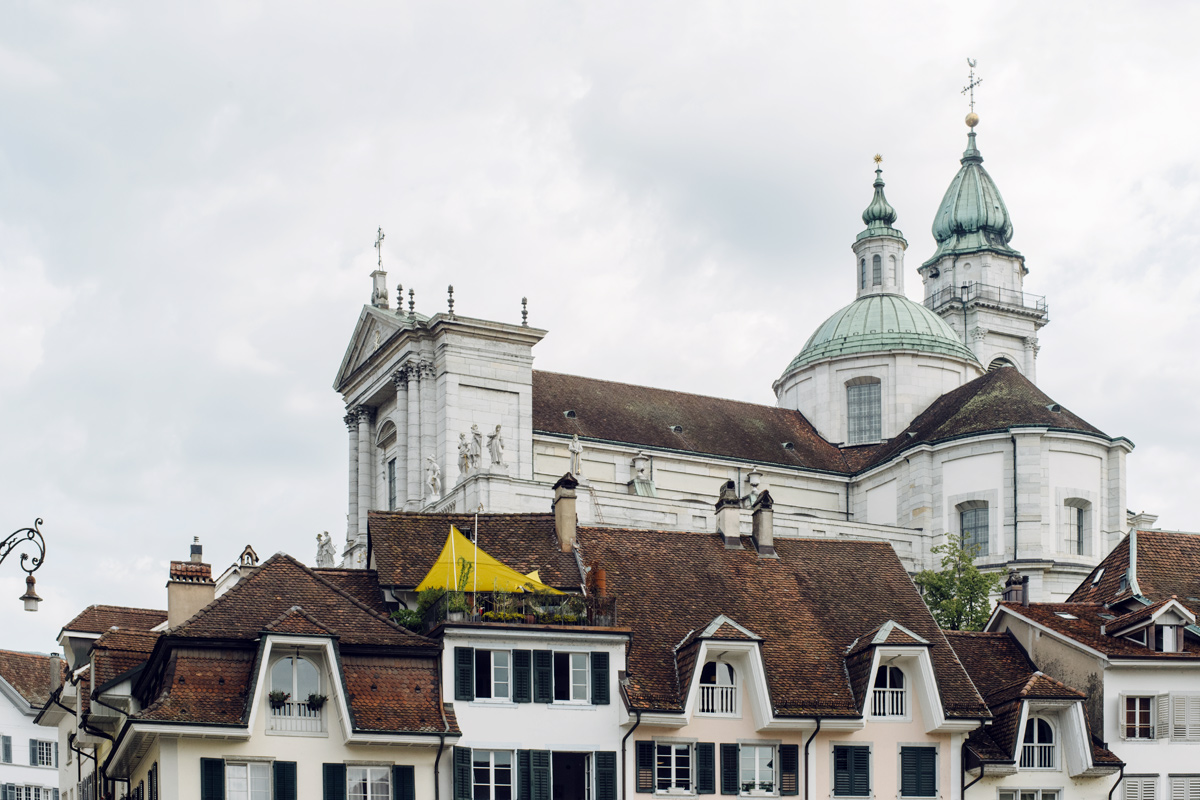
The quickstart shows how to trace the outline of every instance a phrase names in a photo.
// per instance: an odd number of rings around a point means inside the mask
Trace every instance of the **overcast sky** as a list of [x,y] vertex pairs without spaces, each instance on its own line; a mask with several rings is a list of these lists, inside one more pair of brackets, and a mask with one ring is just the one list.
[[535,351],[538,368],[769,403],[774,380],[820,322],[854,297],[852,242],[871,194],[872,155],[883,153],[887,193],[908,240],[907,295],[921,298],[916,267],[935,249],[929,225],[965,146],[967,56],[978,59],[979,148],[1010,209],[1031,292],[1047,296],[1052,322],[1042,332],[1038,382],[1053,398],[1110,434],[1130,437],[1129,507],[1159,513],[1164,527],[1200,529],[1192,494],[1200,468],[1199,376],[1193,365],[1199,333],[1197,116],[1199,6],[1192,3],[631,3],[235,3],[6,4],[0,22],[0,536],[41,516],[51,549],[37,585],[46,601],[36,616],[19,611],[23,575],[12,557],[0,569],[0,647],[49,651],[62,624],[91,602],[164,607],[167,566],[199,535],[215,570],[228,565],[247,542],[263,556],[284,549],[311,563],[320,530],[345,539],[346,431],[332,381],[363,302],[369,299],[375,230],[382,225],[389,282],[415,288],[419,312],[442,311],[449,283],[460,314],[515,322],[528,295],[531,323],[551,331]]

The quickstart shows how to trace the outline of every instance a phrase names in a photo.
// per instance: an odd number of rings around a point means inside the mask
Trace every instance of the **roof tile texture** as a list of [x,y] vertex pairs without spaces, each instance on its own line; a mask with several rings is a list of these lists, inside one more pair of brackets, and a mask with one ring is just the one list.
[[103,605],[91,605],[64,626],[63,630],[87,633],[104,633],[114,626],[124,629],[149,630],[165,622],[167,618],[167,611],[159,610]]
[[[39,707],[45,704],[49,698],[51,687],[51,658],[47,655],[14,651],[0,650],[0,678],[5,681],[32,706]],[[65,674],[65,662],[59,660],[60,684]]]
[[[1112,622],[1101,615],[1112,615],[1106,607],[1097,603],[1032,603],[1027,606],[1012,602],[1001,602],[1000,606],[1011,609],[1015,613],[1079,642],[1111,657],[1128,658],[1181,659],[1185,660],[1200,658],[1200,647],[1190,638],[1185,639],[1184,652],[1170,653],[1158,652],[1124,638],[1105,635],[1100,632],[1101,626]],[[1059,614],[1069,614],[1076,619],[1064,618]]]
[[[1136,535],[1137,549],[1136,583],[1144,596],[1155,602],[1165,600],[1173,595],[1194,613],[1200,614],[1200,534],[1164,531],[1138,531]],[[1096,585],[1092,583],[1096,570],[1067,598],[1072,601],[1110,603],[1131,597],[1130,590],[1120,590],[1120,584],[1129,567],[1129,537],[1125,537],[1109,554],[1096,569],[1105,569]]]

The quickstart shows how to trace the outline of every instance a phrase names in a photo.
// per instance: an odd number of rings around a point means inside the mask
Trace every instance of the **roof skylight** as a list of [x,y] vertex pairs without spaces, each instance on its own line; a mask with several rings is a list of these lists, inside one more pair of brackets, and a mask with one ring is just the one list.
[[1055,612],[1055,615],[1061,618],[1069,620],[1077,620],[1078,617],[1069,613],[1065,612]]

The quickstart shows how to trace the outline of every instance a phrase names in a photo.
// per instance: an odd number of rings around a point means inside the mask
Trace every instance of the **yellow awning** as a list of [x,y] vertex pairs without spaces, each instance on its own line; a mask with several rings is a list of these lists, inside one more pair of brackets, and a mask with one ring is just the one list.
[[432,568],[418,586],[417,591],[433,588],[455,590],[459,588],[460,576],[466,574],[465,591],[493,592],[497,590],[510,592],[537,591],[559,594],[563,593],[539,582],[536,570],[528,575],[523,575],[500,562],[476,546],[455,527],[451,527],[442,551]]

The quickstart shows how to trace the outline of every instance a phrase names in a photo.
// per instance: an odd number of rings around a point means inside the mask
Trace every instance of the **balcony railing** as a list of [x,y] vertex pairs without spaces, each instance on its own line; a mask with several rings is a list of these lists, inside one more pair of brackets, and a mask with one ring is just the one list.
[[987,284],[971,282],[958,286],[952,286],[937,290],[924,299],[924,305],[933,311],[953,301],[968,302],[975,300],[987,301],[1006,306],[1033,310],[1044,313],[1049,311],[1044,297]]
[[905,716],[906,712],[905,701],[905,692],[903,688],[898,689],[888,688],[873,689],[872,702],[872,714],[877,717],[890,716]]
[[615,597],[494,592],[451,592],[446,593],[427,609],[422,619],[423,628],[427,633],[442,623],[459,621],[529,625],[608,627],[617,625],[617,606]]
[[1055,765],[1055,744],[1023,744],[1020,766],[1024,768],[1053,769]]
[[717,715],[733,715],[737,713],[737,686],[712,685],[700,684],[699,713]]
[[324,731],[323,724],[322,709],[312,709],[307,702],[297,702],[287,701],[278,706],[271,705],[269,729],[273,731],[300,732],[310,733]]

